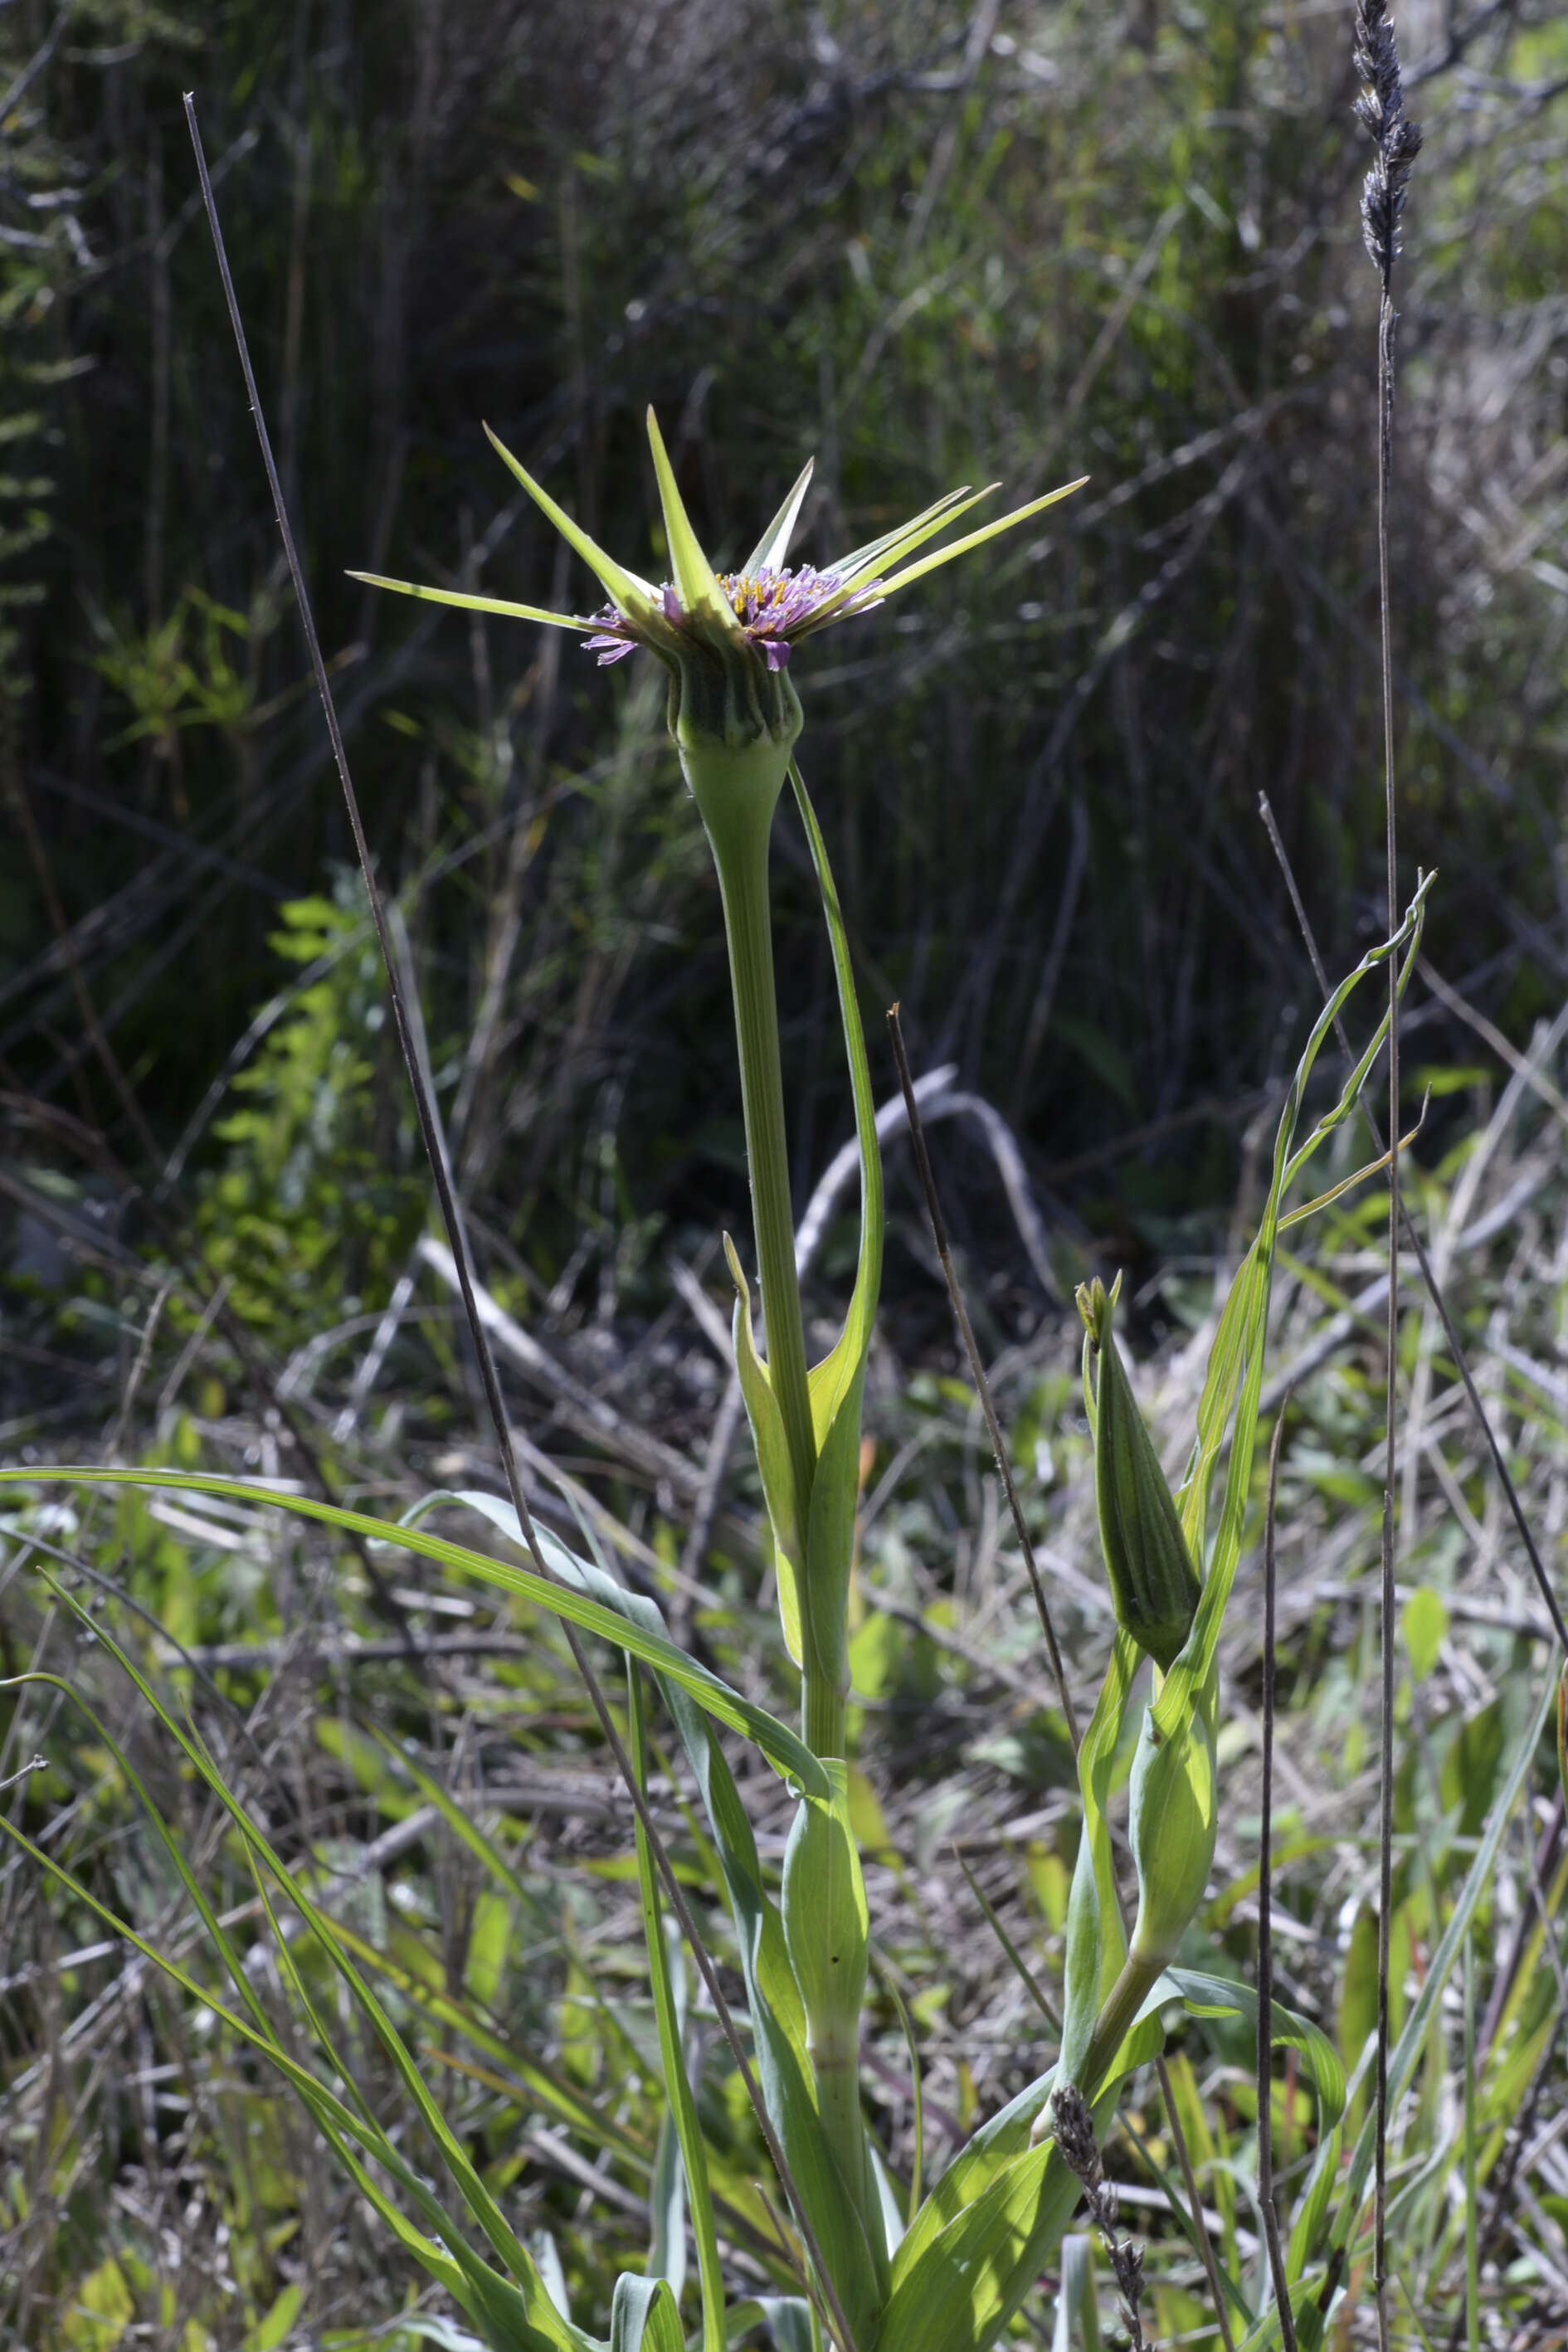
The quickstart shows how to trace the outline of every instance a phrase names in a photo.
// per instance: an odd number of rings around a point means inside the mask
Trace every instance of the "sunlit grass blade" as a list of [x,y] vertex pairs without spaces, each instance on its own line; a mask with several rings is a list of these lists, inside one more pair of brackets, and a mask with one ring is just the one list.
[[[1392,2115],[1410,2085],[1426,2038],[1462,1949],[1463,1941],[1494,1870],[1502,1838],[1533,1764],[1557,1693],[1554,1677],[1548,1680],[1523,1735],[1507,1780],[1493,1799],[1469,1869],[1435,1951],[1430,1955],[1420,1986],[1389,2059],[1389,2103]],[[1347,2246],[1360,2213],[1375,2150],[1375,2112],[1369,2111],[1354,2145],[1330,2237],[1331,2247]]]
[[676,2300],[666,2279],[625,2274],[617,2278],[613,2295],[608,2352],[685,2352]]
[[233,1792],[200,1741],[175,1720],[131,1656],[61,1584],[48,1580],[58,1599],[96,1637],[134,1685],[150,1708],[188,1758],[249,1849],[284,1891],[340,1977],[350,1997],[375,2035],[435,2142],[468,2210],[513,2278],[527,2290],[531,2318],[566,2352],[579,2340],[555,2319],[531,2259],[452,2130],[379,1998],[346,1953],[328,1917],[318,1908]]
[[[458,1573],[508,1591],[637,1656],[687,1692],[703,1709],[753,1743],[779,1772],[824,1795],[828,1786],[820,1764],[800,1737],[664,1638],[653,1635],[592,1597],[576,1583],[555,1584],[531,1569],[510,1565],[405,1525],[391,1523],[303,1495],[230,1478],[171,1470],[50,1465],[41,1479],[37,1470],[0,1469],[0,1486],[46,1483],[132,1486],[208,1494],[289,1512],[432,1560]],[[564,1574],[581,1575],[584,1566],[545,1528],[538,1531],[546,1558]],[[461,1499],[480,1509],[500,1498],[465,1494]]]
[[1012,1939],[969,1865],[961,1847],[955,1843],[953,1852],[970,1888],[1004,1954],[1051,2031],[1059,2034],[1061,2021],[1039,1986],[1037,1979]]
[[[763,2095],[812,2231],[817,2239],[859,2352],[863,2350],[880,2300],[878,2263],[816,2111],[801,1997],[787,1954],[779,1912],[763,1883],[753,1832],[711,1725],[677,1676],[658,1671],[655,1679],[693,1770],[714,1837],[745,1979]],[[541,1530],[548,1557],[584,1589],[603,1594],[606,1609],[624,1617],[646,1646],[626,1648],[654,1660],[665,1653],[680,1658],[663,1637],[661,1614],[650,1598],[628,1592]],[[465,1501],[510,1535],[515,1526],[510,1504],[489,1495],[470,1493],[442,1497]],[[826,1783],[825,1769],[812,1757],[813,1773]]]
[[[686,2201],[697,2251],[701,2297],[701,2341],[704,2352],[726,2352],[725,2296],[703,2137],[688,2074],[682,2010],[674,1974],[679,1949],[673,1958],[668,1942],[661,1899],[647,1840],[639,1819],[636,1825],[637,1869],[644,1931],[668,2108],[685,2176]],[[630,1748],[634,1769],[647,1791],[648,1750],[645,1708],[639,1669],[630,1661],[626,1669]]]
[[381,1727],[372,1722],[364,1727],[395,1767],[411,1780],[425,1800],[437,1811],[454,1835],[512,1897],[526,1916],[536,1918],[540,1906],[497,1843],[424,1767]]
[[1063,2238],[1060,2257],[1060,2280],[1051,2352],[1101,2352],[1091,2239],[1071,2232]]
[[884,1971],[881,1979],[894,2004],[900,2021],[910,2069],[912,2143],[910,2182],[904,2221],[906,2234],[921,2203],[924,2158],[924,2098],[922,2072],[913,2026],[902,1992],[892,1978]]
[[[1360,1168],[1321,1194],[1281,1215],[1278,1222],[1278,1231],[1281,1233],[1312,1217],[1389,1166],[1394,1155],[1385,1150],[1380,1157]],[[1422,1116],[1415,1127],[1400,1139],[1398,1150],[1402,1157],[1418,1138],[1425,1121],[1426,1107],[1424,1103]]]
[[1199,1412],[1199,1448],[1183,1498],[1183,1525],[1195,1559],[1200,1558],[1207,1481],[1219,1451],[1232,1392],[1237,1394],[1235,1424],[1224,1496],[1198,1612],[1185,1647],[1169,1672],[1152,1710],[1160,1737],[1173,1737],[1211,1672],[1240,1550],[1260,1402],[1271,1283],[1282,1198],[1289,1183],[1315,1150],[1354,1109],[1361,1079],[1388,1026],[1386,1008],[1365,1053],[1331,1110],[1317,1121],[1304,1143],[1291,1150],[1306,1084],[1337,1015],[1362,979],[1406,949],[1398,985],[1405,984],[1418,954],[1425,904],[1434,877],[1424,877],[1397,933],[1371,950],[1335,990],[1315,1022],[1290,1084],[1277,1131],[1271,1181],[1254,1242],[1231,1289],[1215,1340]]
[[[476,2320],[491,2322],[488,2341],[500,2352],[542,2352],[563,2340],[531,2327],[520,2290],[476,2258],[452,2218],[384,2133],[342,2100],[282,2045],[248,1983],[246,1971],[149,1793],[116,1743],[73,1691],[53,1675],[28,1675],[0,1684],[0,1689],[40,1683],[54,1686],[83,1710],[126,1777],[251,2014],[239,2014],[179,1962],[145,1937],[3,1814],[0,1827],[18,1848],[220,2023],[267,2058],[300,2095],[324,2138],[367,2200],[399,2241]],[[426,2238],[385,2194],[355,2152],[355,2144],[391,2176],[437,2233]],[[588,2339],[572,2338],[565,2352],[580,2352]]]
[[[531,2099],[560,2124],[644,2173],[651,2163],[651,2148],[613,2116],[595,2105],[585,2091],[529,2051],[520,2048],[437,1981],[427,1980],[342,1921],[334,1922],[335,1937],[362,1969],[376,1976],[435,2031],[454,2033],[505,2072],[484,2077],[521,2105]],[[461,2065],[456,2056],[437,2052],[443,2064]]]

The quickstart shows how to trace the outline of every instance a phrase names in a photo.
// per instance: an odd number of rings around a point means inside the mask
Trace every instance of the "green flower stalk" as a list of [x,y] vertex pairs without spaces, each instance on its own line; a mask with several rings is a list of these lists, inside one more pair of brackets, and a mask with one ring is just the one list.
[[[1083,1370],[1085,1395],[1094,1433],[1096,1492],[1101,1546],[1117,1619],[1164,1672],[1169,1670],[1187,1640],[1202,1591],[1172,1497],[1112,1335],[1112,1319],[1120,1290],[1120,1275],[1109,1296],[1099,1278],[1075,1294],[1086,1330]],[[1091,1390],[1090,1372],[1098,1360],[1098,1391]]]
[[1195,1694],[1173,1736],[1163,1737],[1152,1709],[1146,1709],[1131,1774],[1128,1832],[1137,1874],[1138,1909],[1123,1965],[1098,2015],[1079,2086],[1088,2098],[1097,2097],[1119,2051],[1165,1969],[1177,1959],[1183,1937],[1201,1905],[1213,1862],[1217,1832],[1216,1756],[1217,1666]]
[[[586,617],[356,573],[371,583],[453,605],[579,631],[603,667],[646,648],[667,670],[668,726],[718,868],[729,955],[768,1360],[755,1352],[745,1276],[726,1238],[737,1294],[734,1348],[773,1533],[785,1641],[801,1670],[804,1738],[834,1773],[832,1803],[803,1797],[786,1854],[780,1914],[790,1966],[799,1991],[817,2116],[837,2188],[856,2211],[868,2249],[886,2244],[859,2104],[859,2023],[867,1962],[867,1906],[844,1781],[848,1594],[858,1492],[861,1402],[880,1270],[883,1210],[871,1091],[846,939],[820,834],[792,756],[804,719],[790,668],[792,647],[832,625],[871,609],[929,572],[1041,511],[1068,493],[1059,488],[923,555],[916,552],[989,494],[961,489],[823,571],[787,566],[788,547],[812,478],[808,464],[739,574],[716,575],[688,519],[653,412],[647,423],[674,579],[657,587],[613,561],[490,435],[510,469],[595,574],[610,603]],[[862,1160],[862,1235],[855,1291],[841,1338],[822,1363],[808,1370],[797,1278],[771,940],[768,865],[773,811],[791,771],[833,943]]]
[[[790,542],[813,478],[808,463],[740,572],[716,575],[687,516],[652,409],[647,423],[674,579],[657,585],[615,562],[563,510],[491,433],[489,437],[511,472],[593,572],[610,602],[587,616],[355,572],[358,580],[424,599],[578,632],[604,667],[646,648],[668,672],[668,726],[713,851],[721,887],[731,976],[751,1187],[767,1349],[766,1367],[752,1353],[738,1265],[737,1354],[772,1523],[790,1646],[802,1668],[805,1735],[817,1755],[842,1755],[847,1687],[845,1608],[856,1490],[841,1462],[857,1455],[862,1367],[836,1360],[808,1373],[795,1265],[769,915],[768,852],[773,817],[804,719],[788,667],[793,646],[841,621],[870,610],[927,573],[1046,509],[1080,484],[1068,484],[931,551],[916,553],[992,493],[962,488],[823,570],[787,565]],[[831,1493],[817,1496],[819,1458],[832,1447]],[[875,1296],[860,1303],[867,1336]],[[814,1580],[813,1555],[826,1565]],[[846,1407],[856,1426],[845,1435]]]

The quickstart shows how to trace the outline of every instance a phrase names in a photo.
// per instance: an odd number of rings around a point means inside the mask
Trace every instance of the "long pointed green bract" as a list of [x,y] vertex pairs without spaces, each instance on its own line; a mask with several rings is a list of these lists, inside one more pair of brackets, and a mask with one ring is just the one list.
[[359,583],[436,604],[576,631],[589,630],[595,625],[590,618],[550,611],[523,604],[466,592],[445,590],[351,569],[344,574]]
[[525,490],[588,566],[620,611],[641,623],[655,619],[663,624],[662,605],[656,588],[616,562],[559,506],[506,447],[487,424],[483,428],[493,447]]
[[737,617],[720,589],[714,573],[686,512],[652,406],[647,412],[647,427],[652,453],[673,572],[684,618],[705,620],[729,638],[739,639],[744,635]]
[[994,484],[973,494],[969,485],[960,486],[945,493],[925,509],[858,548],[835,558],[826,568],[842,578],[864,573],[868,566],[873,571],[878,561],[897,544],[907,540],[910,534],[938,517],[949,517],[966,499],[971,505],[989,495],[998,486]]
[[847,602],[874,581],[879,582],[884,562],[899,562],[907,554],[994,493],[999,485],[991,483],[980,490],[939,502],[938,508],[926,511],[933,519],[920,518],[890,533],[851,569],[844,571],[839,589],[812,617],[811,626],[821,627],[838,615]]
[[799,513],[813,478],[815,459],[808,459],[785,499],[742,567],[743,574],[753,574],[765,570],[783,570]]
[[882,583],[882,593],[887,597],[955,558],[968,552],[1035,516],[1081,488],[1089,478],[1084,477],[1064,485],[959,540],[932,551],[922,560],[898,572]]

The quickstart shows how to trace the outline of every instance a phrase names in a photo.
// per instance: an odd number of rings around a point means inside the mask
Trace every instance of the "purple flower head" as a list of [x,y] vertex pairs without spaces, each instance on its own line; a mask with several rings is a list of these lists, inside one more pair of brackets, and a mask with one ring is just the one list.
[[[717,587],[744,634],[763,654],[770,671],[787,666],[793,643],[827,622],[868,611],[882,602],[881,583],[875,580],[851,583],[840,572],[805,565],[795,569],[762,566],[749,572],[718,575]],[[649,637],[612,603],[592,615],[584,648],[596,652],[601,667],[620,660]],[[676,587],[667,583],[659,592],[662,614],[668,625],[684,635],[691,635]]]
[[786,668],[794,646],[818,631],[872,608],[960,555],[967,554],[1046,509],[1081,483],[1068,484],[932,550],[926,544],[975,508],[991,491],[953,490],[912,518],[822,569],[787,566],[788,546],[809,489],[813,467],[808,463],[740,572],[714,574],[686,513],[652,409],[647,418],[674,582],[658,586],[632,572],[600,548],[494,436],[489,436],[511,473],[594,573],[609,602],[587,617],[451,588],[432,588],[362,572],[350,574],[360,581],[431,601],[575,632],[603,667],[617,662],[643,645],[684,673],[689,654],[699,647],[722,656],[725,647],[749,642],[773,673]]

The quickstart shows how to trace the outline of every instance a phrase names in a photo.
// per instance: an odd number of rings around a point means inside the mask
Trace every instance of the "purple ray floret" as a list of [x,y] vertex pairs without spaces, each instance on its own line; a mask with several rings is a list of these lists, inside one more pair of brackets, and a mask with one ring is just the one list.
[[[764,568],[752,573],[721,575],[717,583],[744,630],[763,654],[769,668],[777,671],[788,663],[792,642],[807,634],[826,605],[842,595],[846,583],[843,574],[804,565],[797,570]],[[592,616],[593,635],[584,640],[585,649],[596,652],[600,667],[618,661],[645,641],[634,623],[611,604]],[[828,618],[834,621],[869,610],[881,602],[880,583],[872,581],[857,589],[836,606]],[[679,629],[686,620],[675,586],[667,583],[660,592],[665,619]]]

